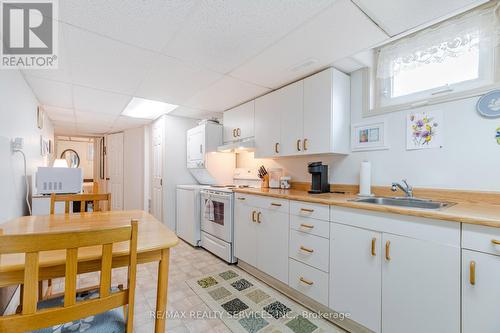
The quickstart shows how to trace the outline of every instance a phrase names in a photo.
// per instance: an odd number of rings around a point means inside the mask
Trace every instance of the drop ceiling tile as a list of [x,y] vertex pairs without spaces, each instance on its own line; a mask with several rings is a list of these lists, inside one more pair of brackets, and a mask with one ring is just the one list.
[[432,0],[421,0],[417,1],[411,0],[380,0],[376,1],[368,0],[353,0],[359,7],[390,35],[394,36],[416,27],[426,24],[426,23],[440,18],[454,12],[461,12],[470,8],[476,5],[487,2],[487,0],[442,0],[438,1]]
[[[387,39],[387,35],[378,27],[360,10],[348,0],[338,0],[335,4],[269,48],[234,71],[230,73],[231,76],[261,85],[275,88],[310,74],[331,64],[338,60],[369,48]],[[308,66],[300,66],[307,63],[311,64]]]
[[66,122],[72,122],[74,123],[76,121],[75,114],[73,109],[61,108],[53,107],[44,105],[43,108],[45,112],[49,118],[53,122],[59,121]]
[[25,78],[28,83],[33,91],[33,92],[38,99],[40,103],[51,106],[63,108],[73,108],[72,90],[70,84],[61,82],[43,79],[27,75],[25,75]]
[[182,103],[201,90],[222,77],[222,75],[215,72],[186,65],[170,57],[161,55],[155,57],[154,65],[136,93],[136,96],[178,105]]
[[117,115],[113,115],[100,113],[96,113],[76,111],[75,113],[77,126],[83,125],[87,125],[91,126],[93,125],[98,127],[101,126],[111,126],[118,117]]
[[70,60],[69,55],[67,50],[67,46],[66,39],[64,34],[63,29],[59,28],[58,39],[58,67],[55,69],[23,69],[22,72],[28,75],[57,81],[71,83]]
[[282,0],[235,0],[231,1],[217,0],[204,0],[196,11],[191,15],[182,28],[166,46],[164,53],[194,64],[198,64],[221,73],[226,73],[241,64],[303,23],[335,2],[334,0],[300,0],[296,1]]
[[59,19],[64,22],[122,41],[141,47],[158,51],[162,49],[168,41],[184,22],[187,16],[193,9],[199,1],[195,0],[150,0],[146,1],[126,0],[89,1],[77,0],[65,0],[59,2],[60,10]]
[[153,53],[137,48],[67,25],[61,24],[63,27],[68,38],[68,47],[71,60],[71,70],[73,83],[80,85],[131,95],[136,91],[150,67]]
[[197,119],[203,119],[218,118],[222,118],[222,113],[214,112],[208,112],[204,110],[195,109],[187,107],[181,106],[169,113],[169,115]]
[[143,119],[120,116],[115,122],[112,127],[110,131],[115,132],[121,131],[127,129],[140,127],[148,124],[152,122],[151,120],[147,120]]
[[185,106],[192,108],[215,112],[221,112],[270,91],[270,89],[241,81],[225,75],[224,77],[194,96],[185,103]]
[[107,115],[112,115],[116,118],[124,109],[131,99],[131,96],[119,94],[102,90],[84,87],[75,85],[73,88],[75,110],[96,113],[101,113]]

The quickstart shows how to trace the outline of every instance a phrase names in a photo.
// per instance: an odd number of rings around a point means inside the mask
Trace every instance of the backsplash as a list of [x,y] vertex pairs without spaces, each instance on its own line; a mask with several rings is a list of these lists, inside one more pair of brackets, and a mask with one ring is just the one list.
[[[330,166],[329,174],[330,183],[345,184],[358,184],[360,163],[364,160],[372,162],[372,185],[386,185],[406,177],[412,185],[419,187],[495,191],[500,191],[500,178],[498,174],[498,165],[500,165],[500,148],[495,139],[496,130],[500,125],[500,119],[487,119],[480,116],[475,109],[478,98],[474,97],[411,110],[425,112],[442,111],[446,125],[444,129],[443,148],[420,150],[406,150],[406,117],[409,111],[400,111],[369,118],[375,120],[387,120],[388,143],[389,149],[363,152],[354,152],[347,156],[322,155],[271,159],[255,159],[252,153],[242,153],[237,156],[237,167],[256,167],[263,164],[267,167],[280,167],[295,181],[310,181],[310,176],[307,171],[307,163],[313,161],[322,161]],[[366,119],[362,118],[361,102],[360,98],[362,83],[361,72],[354,72],[351,76],[351,94],[352,122],[356,123]]]

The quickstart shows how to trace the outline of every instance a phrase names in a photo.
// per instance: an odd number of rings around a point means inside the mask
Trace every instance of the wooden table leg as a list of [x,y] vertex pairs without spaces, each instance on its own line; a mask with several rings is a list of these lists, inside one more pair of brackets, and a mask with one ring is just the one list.
[[167,297],[168,281],[169,259],[169,249],[163,249],[162,252],[161,259],[159,263],[158,276],[157,295],[156,312],[155,329],[155,333],[165,333],[166,319]]

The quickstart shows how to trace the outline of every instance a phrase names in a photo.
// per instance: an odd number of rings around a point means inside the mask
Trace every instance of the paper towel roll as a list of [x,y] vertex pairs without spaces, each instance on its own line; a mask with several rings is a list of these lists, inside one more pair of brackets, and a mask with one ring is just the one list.
[[372,196],[371,189],[371,163],[368,161],[364,161],[361,163],[360,170],[360,178],[359,195],[362,196]]

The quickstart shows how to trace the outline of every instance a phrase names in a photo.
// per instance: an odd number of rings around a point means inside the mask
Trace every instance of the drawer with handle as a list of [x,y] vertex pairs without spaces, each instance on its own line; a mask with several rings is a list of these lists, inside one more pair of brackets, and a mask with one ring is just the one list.
[[293,215],[307,217],[327,221],[329,222],[330,210],[328,205],[315,204],[297,201],[290,201],[290,214]]
[[483,252],[498,255],[500,255],[500,228],[490,227],[478,225],[467,224],[463,223],[462,226],[462,248]]
[[329,293],[328,289],[329,279],[328,273],[323,272],[312,267],[306,265],[293,259],[289,259],[289,286],[305,295],[326,306],[328,306],[328,297]]
[[290,227],[291,229],[318,236],[326,238],[329,238],[330,232],[329,227],[330,229],[330,223],[326,221],[305,217],[303,216],[292,215],[290,217]]
[[329,240],[324,238],[309,234],[304,233],[294,230],[290,230],[289,256],[294,259],[321,270],[328,273],[329,263]]

